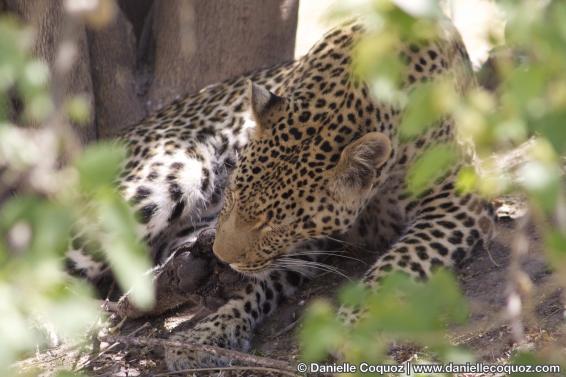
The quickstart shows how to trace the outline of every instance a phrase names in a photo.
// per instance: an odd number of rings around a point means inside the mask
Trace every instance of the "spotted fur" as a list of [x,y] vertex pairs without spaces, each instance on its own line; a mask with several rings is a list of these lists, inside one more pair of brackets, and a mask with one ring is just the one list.
[[[375,288],[387,274],[400,270],[418,279],[426,279],[436,267],[456,265],[467,257],[472,246],[491,240],[493,227],[491,207],[474,194],[459,195],[455,187],[455,177],[467,158],[455,162],[452,169],[416,198],[407,192],[407,169],[427,148],[440,143],[457,143],[452,118],[445,116],[413,140],[400,142],[399,125],[404,110],[372,97],[366,85],[355,80],[351,70],[352,48],[364,32],[360,24],[354,23],[331,31],[304,57],[286,71],[281,85],[269,90],[253,84],[250,89],[251,113],[256,126],[240,156],[226,189],[224,206],[218,219],[214,253],[237,271],[258,277],[260,281],[191,331],[175,335],[179,339],[246,350],[255,324],[273,311],[279,299],[293,292],[300,281],[289,270],[304,273],[319,266],[315,262],[292,261],[322,247],[313,243],[338,237],[380,252],[379,257],[363,278],[364,284]],[[462,93],[475,85],[466,50],[452,25],[443,24],[439,38],[428,42],[410,43],[400,47],[399,56],[406,67],[403,87],[409,92],[416,86],[433,80],[448,79],[457,93]],[[223,361],[185,350],[169,350],[165,359],[172,370],[200,364],[216,364]],[[350,324],[362,315],[355,308],[341,308],[338,315]]]
[[[134,128],[125,136],[130,152],[119,188],[139,214],[144,233],[157,264],[177,245],[194,239],[199,230],[217,223],[217,236],[213,248],[216,255],[236,270],[255,277],[256,281],[192,330],[175,334],[174,339],[242,350],[248,350],[255,325],[275,310],[279,302],[297,289],[304,277],[323,267],[317,263],[317,255],[331,249],[330,241],[339,238],[379,252],[379,257],[363,278],[365,284],[375,288],[384,276],[395,271],[402,271],[418,279],[426,279],[437,266],[452,266],[463,260],[473,246],[490,240],[493,227],[490,207],[474,194],[460,195],[455,188],[455,176],[466,160],[456,161],[450,171],[417,198],[407,192],[407,169],[427,148],[440,143],[456,143],[453,120],[447,115],[411,141],[400,141],[399,130],[403,109],[373,97],[365,84],[355,79],[351,69],[352,50],[365,31],[359,23],[349,23],[330,31],[302,58],[294,62],[208,87],[196,95],[183,98]],[[407,92],[424,82],[446,78],[460,94],[474,85],[468,56],[458,34],[450,25],[443,25],[438,39],[401,45],[398,52],[405,69],[403,86]],[[170,369],[177,370],[199,365],[214,365],[225,362],[203,353],[180,349],[166,349],[166,360]],[[360,314],[354,309],[342,308],[339,315],[347,322],[355,321]]]

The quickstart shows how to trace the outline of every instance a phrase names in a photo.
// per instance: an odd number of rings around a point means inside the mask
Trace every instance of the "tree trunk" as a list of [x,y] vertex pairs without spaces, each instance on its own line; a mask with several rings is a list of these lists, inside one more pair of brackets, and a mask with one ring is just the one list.
[[[90,123],[78,129],[83,142],[116,136],[125,128],[139,121],[150,112],[165,105],[178,96],[195,92],[207,85],[230,77],[292,59],[294,50],[299,0],[161,0],[118,0],[119,8],[114,19],[102,29],[96,30],[82,28],[76,37],[79,53],[64,92],[69,96],[80,94],[86,97],[93,105]],[[63,30],[63,12],[61,0],[5,0],[5,10],[15,13],[34,27],[37,34],[35,54],[52,68],[56,49]]]
[[[56,49],[59,45],[64,31],[63,19],[64,15],[61,1],[25,0],[5,0],[6,10],[16,14],[25,22],[33,26],[36,38],[33,50],[34,55],[46,63],[53,72]],[[92,106],[94,102],[92,79],[90,73],[90,59],[88,51],[85,28],[80,26],[79,33],[76,37],[77,43],[77,57],[69,73],[69,78],[65,88],[59,88],[66,98],[78,95],[83,96]],[[76,127],[81,140],[84,143],[94,140],[97,134],[94,114],[91,112],[90,119],[84,124]],[[61,85],[62,83],[51,82],[51,85]]]
[[298,0],[241,0],[237,1],[217,0],[198,0],[192,1],[170,0],[166,2],[160,0],[154,4],[154,32],[156,44],[155,65],[155,74],[148,97],[152,107],[158,107],[184,92],[193,92],[202,87],[220,80],[288,60],[293,58],[298,10]]
[[98,138],[108,138],[120,134],[124,128],[141,120],[146,114],[143,95],[138,91],[136,72],[136,38],[133,27],[122,11],[118,11],[113,20],[101,30],[89,30],[87,34],[91,59],[91,72],[96,106],[95,106],[97,134]]

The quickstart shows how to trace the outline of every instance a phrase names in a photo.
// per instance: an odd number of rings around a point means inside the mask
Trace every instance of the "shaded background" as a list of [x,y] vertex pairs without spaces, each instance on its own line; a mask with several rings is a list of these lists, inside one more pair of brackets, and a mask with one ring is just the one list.
[[[305,0],[299,5],[299,0],[160,0],[118,0],[112,21],[97,29],[78,26],[79,56],[63,89],[65,96],[81,95],[91,106],[90,119],[78,128],[82,143],[119,135],[123,129],[139,121],[152,112],[182,95],[194,93],[208,84],[301,56],[337,21],[327,16],[336,0]],[[0,0],[0,11],[14,14],[24,22],[32,25],[37,35],[34,53],[53,68],[55,49],[64,33],[63,0]],[[481,65],[487,57],[489,49],[487,30],[496,23],[502,24],[502,17],[496,11],[493,0],[442,0],[442,5],[463,35],[475,66]]]
[[[83,95],[93,109],[90,120],[80,128],[80,138],[84,142],[115,136],[126,127],[142,119],[150,112],[170,102],[179,95],[193,93],[208,84],[258,68],[293,59],[298,7],[298,0],[241,0],[237,1],[215,0],[120,0],[109,23],[98,29],[78,27],[79,56],[64,90],[67,95]],[[53,68],[55,49],[59,44],[65,25],[62,0],[47,1],[39,0],[0,0],[0,10],[12,13],[25,22],[32,25],[37,36],[34,53]]]

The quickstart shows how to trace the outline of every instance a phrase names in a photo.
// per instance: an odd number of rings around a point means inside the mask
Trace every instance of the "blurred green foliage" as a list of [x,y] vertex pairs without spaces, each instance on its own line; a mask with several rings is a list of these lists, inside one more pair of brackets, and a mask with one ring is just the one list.
[[[66,152],[67,145],[61,132],[73,132],[72,128],[61,128],[52,122],[83,121],[88,118],[89,109],[81,97],[67,98],[60,109],[55,108],[51,99],[48,66],[30,56],[34,34],[11,18],[1,17],[0,22],[0,319],[0,375],[7,376],[17,373],[14,363],[53,342],[55,336],[67,342],[77,342],[94,329],[101,316],[92,297],[91,288],[81,279],[72,278],[64,272],[65,254],[74,235],[81,235],[82,241],[99,246],[95,251],[103,253],[112,266],[122,290],[130,291],[132,300],[141,307],[151,305],[153,298],[151,279],[147,272],[151,266],[144,246],[140,240],[134,215],[117,191],[115,184],[125,156],[125,148],[117,143],[94,144],[81,151]],[[12,99],[21,101],[21,111],[14,111]],[[38,127],[26,128],[21,125],[33,122]],[[75,375],[69,372],[60,375]]]
[[[460,139],[473,143],[477,154],[477,169],[465,168],[460,171],[458,186],[462,191],[477,190],[490,199],[505,194],[522,194],[529,200],[534,216],[545,223],[544,228],[548,261],[564,285],[566,273],[566,204],[562,174],[564,153],[566,149],[566,29],[566,2],[559,0],[501,0],[496,2],[506,18],[505,45],[493,50],[487,79],[500,83],[491,91],[478,86],[460,94],[445,80],[429,83],[408,93],[400,86],[403,66],[398,51],[399,41],[410,42],[428,38],[438,31],[438,22],[443,16],[437,1],[345,0],[338,3],[330,17],[348,17],[363,15],[371,32],[357,47],[353,65],[357,74],[368,82],[375,95],[404,109],[400,133],[401,141],[413,140],[448,114],[455,119]],[[348,361],[385,361],[389,345],[395,341],[409,341],[425,346],[440,361],[455,361],[470,360],[473,356],[446,343],[445,325],[466,321],[465,301],[459,295],[456,283],[444,273],[419,286],[397,277],[389,278],[378,292],[371,294],[357,288],[344,290],[341,301],[369,308],[369,317],[350,328],[343,325],[334,317],[335,310],[328,302],[316,302],[307,310],[300,336],[304,358],[310,360],[323,360],[331,350],[340,350]],[[449,169],[458,156],[452,147],[442,144],[427,149],[411,166],[408,176],[409,191],[418,195]],[[502,164],[491,156],[509,151],[532,138],[518,164]],[[514,362],[537,359],[533,354],[520,354]]]
[[377,292],[371,294],[358,285],[345,286],[340,295],[341,304],[356,307],[362,306],[367,309],[367,315],[352,327],[345,327],[336,316],[336,312],[330,303],[323,301],[316,302],[305,312],[304,325],[300,335],[304,358],[309,361],[322,361],[329,352],[339,349],[349,361],[358,363],[363,361],[382,362],[387,360],[386,354],[390,343],[399,340],[424,343],[441,356],[453,352],[443,334],[449,324],[462,324],[467,319],[467,304],[461,295],[453,278],[448,272],[443,271],[434,275],[427,284],[418,283],[401,274],[388,276]]
[[408,185],[407,189],[414,195],[420,194],[432,185],[437,180],[443,177],[454,167],[455,163],[461,157],[457,149],[452,145],[444,143],[427,148],[423,153],[410,167],[408,173]]
[[[85,122],[89,114],[87,102],[79,97],[67,98],[62,108],[55,108],[51,99],[48,67],[30,55],[34,34],[11,18],[0,18],[0,319],[0,376],[15,374],[13,363],[47,344],[51,336],[46,328],[71,341],[78,341],[97,321],[99,314],[86,284],[64,273],[64,254],[74,233],[96,244],[94,252],[103,254],[111,264],[121,286],[139,306],[151,305],[152,300],[150,279],[146,272],[150,266],[143,244],[139,242],[134,216],[113,186],[126,151],[118,144],[96,144],[74,154],[70,162],[61,157],[65,144],[59,128],[48,124],[54,113],[63,113],[62,121]],[[370,24],[370,35],[357,46],[354,59],[356,73],[369,83],[375,94],[381,98],[407,107],[401,128],[401,137],[405,140],[415,138],[446,114],[454,116],[462,138],[473,140],[480,159],[481,176],[472,169],[461,170],[458,186],[463,190],[478,190],[489,197],[518,192],[527,195],[536,214],[557,219],[544,230],[548,260],[561,277],[566,276],[566,222],[561,215],[565,203],[561,161],[566,148],[566,3],[560,0],[502,0],[498,2],[507,19],[505,38],[511,53],[494,57],[494,69],[501,84],[493,93],[478,87],[459,97],[445,81],[426,85],[408,94],[399,87],[403,73],[396,49],[400,41],[418,41],[436,34],[441,11],[436,1],[403,2],[391,0],[341,0],[335,15],[363,14]],[[370,315],[350,329],[337,320],[333,306],[324,300],[316,302],[307,310],[300,337],[305,360],[321,360],[332,350],[339,349],[351,361],[386,361],[389,344],[398,340],[423,344],[440,360],[460,362],[470,360],[473,356],[448,344],[445,334],[447,326],[463,323],[467,317],[466,304],[450,274],[441,272],[424,284],[417,284],[397,275],[387,278],[378,292],[370,294],[358,286],[347,286],[341,294],[340,303],[367,307]],[[409,186],[415,195],[438,178],[438,173],[446,170],[457,156],[450,146],[440,145],[426,151],[411,169]],[[529,148],[528,162],[509,172],[488,158],[491,154],[515,147],[535,134],[536,139]],[[532,354],[518,354],[513,361],[522,363],[535,360]],[[12,98],[22,103],[22,113],[14,114]],[[39,124],[36,128],[23,128],[26,123]]]
[[[40,120],[46,116],[53,108],[47,91],[47,84],[49,73],[48,68],[39,61],[29,58],[29,51],[33,43],[33,33],[28,29],[22,29],[14,19],[4,18],[0,24],[0,60],[0,92],[6,94],[9,90],[16,89],[22,98],[24,106],[24,116],[29,119]],[[5,119],[9,99],[7,95],[2,95],[0,101],[0,116]]]

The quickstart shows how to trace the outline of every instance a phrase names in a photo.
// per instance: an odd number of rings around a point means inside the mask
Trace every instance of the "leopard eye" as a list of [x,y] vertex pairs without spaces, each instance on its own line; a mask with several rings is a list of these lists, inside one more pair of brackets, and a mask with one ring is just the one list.
[[238,195],[236,191],[228,191],[226,195],[226,199],[230,207],[234,207],[232,206],[237,202],[238,198]]
[[267,222],[263,222],[256,230],[257,230],[261,232],[268,232],[272,230],[273,229],[271,225]]
[[252,230],[253,230],[261,232],[267,232],[272,230],[272,228],[267,217],[263,216],[261,216],[256,223],[252,226]]
[[235,196],[233,191],[225,191],[224,196],[224,201],[223,206],[221,211],[221,215],[225,215],[232,211],[236,203],[236,196]]

